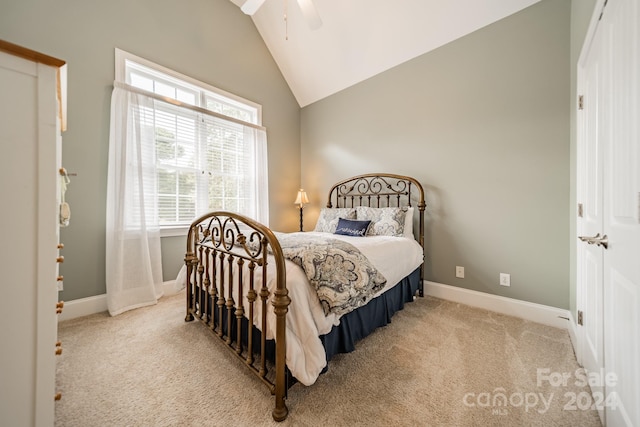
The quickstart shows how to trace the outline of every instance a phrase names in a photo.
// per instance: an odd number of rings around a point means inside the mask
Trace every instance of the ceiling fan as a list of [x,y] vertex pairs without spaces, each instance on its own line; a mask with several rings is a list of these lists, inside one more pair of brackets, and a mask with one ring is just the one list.
[[[309,26],[313,30],[320,28],[322,24],[322,22],[315,6],[312,0],[296,0]],[[246,0],[244,4],[241,6],[241,10],[248,15],[253,15],[262,5],[267,0]]]

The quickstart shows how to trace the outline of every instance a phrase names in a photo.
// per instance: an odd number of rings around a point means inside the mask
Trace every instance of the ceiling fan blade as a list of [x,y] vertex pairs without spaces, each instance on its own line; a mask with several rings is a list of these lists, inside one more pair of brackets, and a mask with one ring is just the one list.
[[242,12],[243,12],[248,15],[253,15],[262,5],[265,1],[266,0],[247,0],[241,7]]
[[322,21],[312,0],[297,0],[299,5],[306,20],[309,26],[312,30],[316,30],[322,26]]

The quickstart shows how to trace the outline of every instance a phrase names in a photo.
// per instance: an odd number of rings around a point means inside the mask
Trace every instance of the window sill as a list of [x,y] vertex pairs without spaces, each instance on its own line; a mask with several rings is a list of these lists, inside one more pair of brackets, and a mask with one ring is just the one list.
[[188,233],[189,226],[185,225],[183,226],[179,226],[161,227],[160,232],[160,237],[177,237],[179,236],[186,237]]

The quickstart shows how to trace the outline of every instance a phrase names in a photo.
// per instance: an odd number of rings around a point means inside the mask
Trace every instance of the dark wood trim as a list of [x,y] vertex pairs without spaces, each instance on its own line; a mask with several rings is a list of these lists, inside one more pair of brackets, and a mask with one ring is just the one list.
[[0,50],[16,56],[55,67],[61,67],[65,65],[66,61],[20,46],[0,39]]

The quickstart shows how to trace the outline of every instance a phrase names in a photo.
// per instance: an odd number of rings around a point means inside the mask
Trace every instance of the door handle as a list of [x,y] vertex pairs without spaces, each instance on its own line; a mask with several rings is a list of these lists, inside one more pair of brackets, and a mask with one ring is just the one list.
[[598,232],[596,235],[592,237],[584,236],[578,236],[578,237],[580,240],[589,244],[596,244],[597,242],[600,238],[600,234]]
[[580,236],[578,237],[580,240],[589,244],[595,244],[595,245],[604,247],[604,249],[608,249],[608,238],[606,234],[600,237],[600,233],[597,233],[596,235],[592,237],[584,236]]
[[604,249],[608,249],[608,237],[606,234],[601,237],[602,238],[597,239],[596,243],[598,246],[602,246]]

